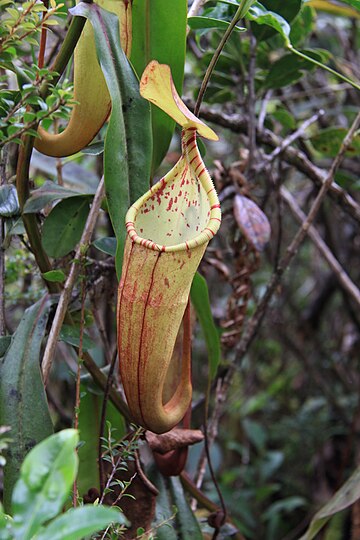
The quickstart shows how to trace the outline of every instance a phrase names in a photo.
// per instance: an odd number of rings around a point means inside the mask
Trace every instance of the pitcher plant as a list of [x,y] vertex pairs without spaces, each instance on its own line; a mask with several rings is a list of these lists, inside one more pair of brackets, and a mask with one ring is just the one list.
[[208,243],[216,234],[221,222],[220,204],[212,181],[199,152],[196,140],[197,133],[211,140],[218,140],[217,135],[187,108],[177,93],[173,83],[169,67],[152,60],[145,70],[140,82],[140,92],[142,96],[162,109],[182,126],[182,154],[175,166],[158,182],[131,206],[126,216],[127,235],[122,273],[118,293],[117,323],[118,327],[118,346],[121,378],[131,413],[135,422],[156,433],[163,433],[170,430],[182,420],[191,402],[192,392],[190,351],[185,347],[183,353],[180,381],[172,397],[164,403],[163,395],[165,381],[176,338],[188,300],[192,280],[206,249]]

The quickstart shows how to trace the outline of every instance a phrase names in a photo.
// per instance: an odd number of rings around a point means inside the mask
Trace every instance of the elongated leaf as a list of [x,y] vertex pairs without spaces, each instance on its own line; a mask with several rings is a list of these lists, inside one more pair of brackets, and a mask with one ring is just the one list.
[[[66,188],[54,183],[50,181],[46,181],[43,186],[37,189],[32,192],[30,197],[27,201],[24,208],[24,213],[35,213],[40,211],[48,204],[55,201],[77,196],[83,196],[84,194],[77,191]],[[95,193],[91,188],[88,192],[90,196]]]
[[0,217],[10,217],[14,216],[19,215],[20,211],[16,188],[12,185],[4,185],[0,187]]
[[[133,28],[137,30],[133,34],[131,61],[139,77],[141,76],[148,63],[153,60],[170,66],[175,86],[181,97],[182,91],[185,60],[186,36],[187,6],[187,0],[171,0],[171,4],[168,0],[133,0]],[[152,175],[157,170],[169,147],[175,126],[175,122],[153,104],[151,108],[152,120],[153,146]]]
[[318,11],[324,11],[332,14],[336,16],[349,17],[360,18],[360,0],[349,1],[343,0],[343,2],[348,4],[350,7],[345,6],[338,3],[335,3],[330,0],[307,0],[306,4]]
[[140,96],[136,77],[120,45],[117,17],[94,4],[80,3],[70,11],[74,15],[83,16],[91,22],[94,30],[98,58],[105,77],[112,102],[112,110],[105,141],[104,158],[104,169],[106,192],[110,216],[118,243],[116,257],[116,269],[119,277],[121,273],[125,236],[125,217],[128,206],[144,193],[147,189],[150,179],[152,146],[149,104]]
[[85,225],[89,210],[89,196],[78,196],[66,199],[57,204],[46,219],[43,226],[42,244],[47,254],[52,258],[62,257],[66,255],[75,248],[81,237]]
[[197,314],[201,327],[203,331],[208,352],[210,373],[212,379],[216,374],[221,357],[221,348],[219,335],[212,316],[208,290],[207,283],[205,279],[197,272],[195,275],[191,288],[191,300]]
[[319,511],[316,514],[312,520],[306,533],[302,536],[300,540],[312,540],[333,515],[347,508],[360,498],[360,468],[359,466],[343,486],[339,489],[325,506]]
[[5,510],[9,511],[11,493],[16,480],[19,474],[20,466],[29,450],[37,443],[52,433],[52,426],[40,371],[39,355],[49,311],[50,303],[45,298],[34,305],[26,311],[14,335],[10,346],[0,365],[0,423],[11,427],[10,435],[12,442],[6,455],[7,463],[5,468],[4,489],[4,500]]
[[[230,24],[229,22],[219,19],[209,17],[195,16],[188,18],[188,24],[192,30],[201,29],[226,29]],[[246,28],[235,26],[235,31],[242,32],[246,31]]]
[[[159,493],[156,499],[155,517],[153,522],[153,526],[156,527],[156,534],[157,540],[177,540],[178,536],[173,526],[174,520],[174,509],[171,501],[170,494],[167,488],[165,479],[155,467],[147,471],[151,480],[158,489]],[[159,526],[162,522],[164,525]]]
[[75,450],[78,440],[78,434],[76,430],[68,429],[55,434],[38,444],[27,456],[21,468],[21,475],[15,487],[12,500],[12,507],[14,518],[14,526],[15,540],[29,540],[39,529],[41,525],[53,518],[61,511],[76,476],[78,460]]
[[360,10],[360,0],[342,0],[342,2],[343,2],[359,10]]
[[202,540],[203,536],[199,524],[186,499],[180,479],[177,477],[172,477],[169,479],[170,489],[174,503],[178,510],[176,517],[182,540]]
[[36,540],[80,540],[87,536],[95,533],[105,528],[111,523],[124,524],[128,523],[125,517],[118,509],[101,506],[86,505],[79,508],[69,510],[64,514],[58,517],[37,536]]

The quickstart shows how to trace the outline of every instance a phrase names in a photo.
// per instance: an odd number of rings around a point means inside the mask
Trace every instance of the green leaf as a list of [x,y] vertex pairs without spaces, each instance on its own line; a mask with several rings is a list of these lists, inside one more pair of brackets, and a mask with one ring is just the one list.
[[[178,536],[173,526],[174,518],[172,520],[174,513],[174,509],[172,506],[170,496],[164,478],[160,473],[156,467],[150,468],[148,473],[151,480],[160,492],[156,498],[155,517],[152,525],[155,529],[156,526],[156,536],[157,540],[177,540]],[[159,524],[164,523],[163,526]]]
[[358,10],[360,10],[360,0],[341,0],[342,2],[347,4],[352,7]]
[[0,357],[3,357],[10,345],[12,339],[11,336],[1,336],[0,339]]
[[[265,87],[275,89],[287,86],[297,81],[303,77],[303,71],[312,71],[317,67],[310,61],[300,57],[294,53],[288,53],[283,56],[272,65],[265,80]],[[308,49],[303,51],[307,56],[320,62],[328,59],[328,51]]]
[[[209,17],[195,16],[188,18],[188,24],[192,30],[205,29],[227,29],[230,24],[229,22],[219,19]],[[235,26],[234,30],[240,32],[245,32],[246,28]]]
[[180,535],[183,540],[202,540],[203,536],[199,524],[186,499],[180,479],[177,477],[172,477],[169,479],[170,489],[174,503],[178,510],[176,517],[177,519]]
[[[170,5],[168,0],[134,0],[132,10],[133,28],[137,29],[133,36],[131,61],[139,77],[140,77],[148,63],[152,60],[156,60],[160,63],[170,65],[175,87],[181,97],[184,73],[186,42],[187,0],[172,0]],[[152,105],[151,110],[153,141],[152,176],[167,153],[175,127],[175,122],[156,106]]]
[[112,523],[115,523],[124,525],[128,523],[124,515],[119,509],[100,506],[85,505],[85,506],[69,510],[64,514],[58,517],[37,536],[35,540],[80,540],[87,536],[100,531]]
[[[80,328],[75,326],[71,326],[64,324],[63,325],[58,339],[76,347],[79,347],[80,341]],[[83,333],[83,351],[87,351],[95,347],[94,343],[86,333]]]
[[294,19],[301,9],[302,4],[302,0],[262,0],[262,3],[256,1],[245,16],[257,24],[252,24],[252,30],[258,41],[263,41],[272,37],[279,32],[287,42],[290,31],[290,27],[289,23]]
[[105,77],[112,102],[112,110],[105,140],[104,161],[104,169],[106,193],[110,216],[117,240],[116,269],[119,278],[121,272],[124,244],[126,235],[125,226],[125,217],[128,207],[147,191],[149,186],[152,148],[151,134],[150,111],[149,103],[140,96],[138,82],[134,73],[120,46],[120,42],[117,17],[94,4],[81,3],[71,10],[71,14],[86,17],[92,24],[94,31],[98,58]]
[[[84,194],[61,186],[50,181],[46,181],[43,186],[37,189],[32,192],[24,207],[24,213],[35,213],[40,211],[47,205],[57,200],[60,200],[77,196],[84,196]],[[93,195],[95,192],[91,190],[85,194]]]
[[300,540],[312,540],[333,515],[349,507],[360,498],[360,467],[358,467],[343,486],[339,489],[325,506],[315,514],[306,533],[302,536]]
[[22,319],[13,336],[11,344],[6,354],[0,363],[0,424],[11,426],[10,436],[13,442],[7,451],[4,484],[4,500],[5,510],[9,511],[11,493],[15,482],[18,477],[21,463],[31,448],[50,434],[53,430],[40,370],[40,349],[44,335],[50,307],[50,303],[44,298],[26,310]]
[[[286,46],[290,46],[290,42],[289,38],[290,32],[290,26],[286,19],[274,11],[269,11],[268,9],[258,2],[255,2],[250,8],[247,14],[247,18],[254,22],[258,25],[263,25],[270,26],[274,30],[281,35],[285,42]],[[268,39],[263,37],[262,39]]]
[[20,214],[20,208],[18,200],[17,193],[15,186],[9,184],[0,186],[0,217],[11,217],[16,216]]
[[27,540],[32,538],[42,525],[59,514],[69,494],[76,476],[78,460],[75,450],[78,440],[77,430],[67,429],[53,435],[40,443],[28,454],[21,468],[21,475],[15,487],[12,500],[12,507],[14,519],[14,526],[15,540]]
[[42,232],[42,243],[45,250],[48,255],[55,258],[62,257],[66,255],[75,248],[78,242],[80,241],[89,211],[89,196],[78,196],[65,199],[56,205],[44,222]]
[[219,335],[212,316],[207,283],[205,279],[197,272],[195,275],[191,288],[191,300],[194,307],[204,334],[206,344],[208,352],[210,375],[212,379],[216,374],[221,357],[221,349]]
[[43,278],[48,281],[51,282],[61,282],[65,281],[66,277],[65,273],[61,270],[52,270],[42,274]]
[[99,155],[104,152],[104,141],[99,141],[94,143],[93,143],[82,149],[81,152],[82,154],[93,155]]
[[115,256],[116,250],[116,238],[112,237],[104,237],[98,239],[93,242],[94,247],[95,247],[102,252],[108,254],[112,256]]
[[[92,487],[99,487],[98,447],[93,442],[99,438],[103,397],[103,393],[94,393],[90,385],[84,381],[88,379],[83,378],[81,384],[81,398],[79,414],[79,429],[80,439],[82,444],[78,451],[79,461],[79,468],[77,482],[80,495],[83,496]],[[126,427],[124,419],[111,402],[108,400],[107,407],[106,422],[110,422],[113,430],[113,436],[119,441],[126,433]],[[103,436],[107,436],[106,426]]]
[[[328,157],[335,157],[338,153],[345,137],[348,131],[348,129],[340,127],[331,127],[322,130],[310,138],[310,140],[315,150]],[[359,155],[360,151],[360,131],[354,137],[345,155],[348,157],[355,157]]]
[[0,540],[11,540],[13,539],[12,528],[10,520],[4,513],[3,508],[1,502],[0,503]]

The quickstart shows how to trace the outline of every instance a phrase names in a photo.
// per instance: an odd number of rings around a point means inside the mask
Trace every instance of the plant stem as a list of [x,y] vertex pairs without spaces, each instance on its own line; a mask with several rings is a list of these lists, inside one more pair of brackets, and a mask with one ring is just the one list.
[[114,370],[117,356],[117,350],[114,351],[111,361],[110,368],[107,379],[106,386],[104,393],[101,414],[99,434],[98,441],[98,466],[99,470],[100,490],[101,497],[105,488],[105,484],[104,463],[102,457],[102,437],[103,437],[106,420],[107,403],[108,403],[109,394],[112,383]]
[[[86,288],[85,275],[81,275],[81,307],[80,326],[79,347],[77,363],[76,384],[75,409],[74,420],[74,429],[78,430],[79,426],[79,416],[81,397],[80,389],[81,387],[81,367],[83,360],[83,348],[84,326],[85,310]],[[77,505],[78,494],[77,485],[77,478],[75,477],[73,485],[73,507],[75,508]],[[79,264],[81,268],[82,272],[86,273],[84,255],[81,259]],[[76,454],[78,451],[76,448]]]
[[288,47],[290,51],[307,61],[308,61],[332,74],[338,78],[346,82],[358,90],[360,90],[360,85],[356,83],[352,80],[339,72],[309,56],[296,49],[289,45]]
[[239,7],[236,12],[233,18],[225,32],[219,44],[212,57],[202,82],[195,106],[194,110],[194,114],[198,115],[201,104],[213,71],[225,45],[227,41],[239,20],[243,18],[250,6],[254,2],[247,0],[242,0]]
[[[4,238],[4,222],[3,218],[0,218],[0,336],[4,336],[6,332],[5,311],[5,250],[3,246]],[[6,167],[8,150],[6,146],[2,151],[0,149],[0,187],[6,183]]]
[[84,17],[75,16],[72,19],[64,40],[57,56],[50,69],[55,73],[50,81],[45,81],[41,86],[39,91],[40,95],[44,98],[48,96],[50,92],[51,86],[56,85],[65,69],[73,53],[81,34],[86,21]]

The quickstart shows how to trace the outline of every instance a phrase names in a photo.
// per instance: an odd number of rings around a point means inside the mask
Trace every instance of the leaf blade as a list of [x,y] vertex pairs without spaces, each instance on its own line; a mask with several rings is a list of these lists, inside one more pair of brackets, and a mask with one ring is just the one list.
[[45,298],[27,309],[13,337],[9,348],[0,364],[0,424],[12,426],[11,437],[13,441],[7,453],[7,463],[5,468],[4,491],[4,499],[5,511],[9,509],[12,490],[19,473],[21,463],[29,450],[38,442],[42,440],[51,433],[53,429],[41,376],[39,358],[41,345],[49,312],[50,304]]
[[61,511],[76,476],[78,460],[75,450],[78,440],[78,432],[73,429],[67,429],[53,435],[44,440],[33,449],[25,459],[21,469],[21,475],[15,486],[12,501],[12,505],[14,517],[14,528],[15,540],[28,540],[39,530],[40,526],[55,516]]
[[104,167],[105,185],[110,217],[112,222],[118,245],[115,260],[118,277],[120,277],[121,271],[125,238],[125,216],[129,205],[136,200],[147,190],[150,177],[152,145],[149,104],[140,96],[137,79],[120,45],[117,17],[94,4],[80,3],[69,11],[74,15],[83,16],[89,20],[93,26],[98,57],[108,88],[112,102],[112,110],[105,140],[104,155]]
[[219,335],[212,316],[207,283],[205,279],[198,272],[195,274],[191,289],[191,300],[194,307],[204,334],[205,341],[208,351],[209,359],[210,377],[214,378],[221,359],[221,348]]
[[80,540],[86,536],[91,535],[105,528],[111,523],[126,524],[127,521],[124,515],[118,509],[101,506],[84,505],[86,506],[68,510],[65,514],[59,516],[38,535],[36,540],[68,540]]

